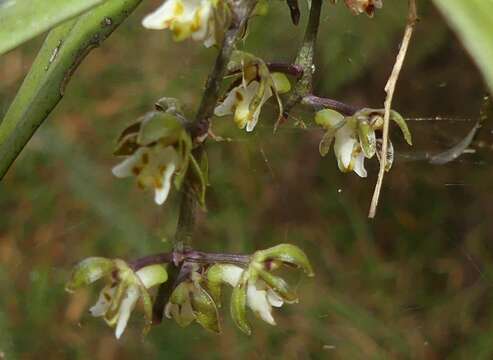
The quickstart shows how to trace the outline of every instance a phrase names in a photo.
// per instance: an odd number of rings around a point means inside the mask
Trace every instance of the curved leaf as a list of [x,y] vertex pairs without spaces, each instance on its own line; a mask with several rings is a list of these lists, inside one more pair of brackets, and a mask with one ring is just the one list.
[[65,88],[75,70],[89,52],[94,48],[98,46],[122,23],[142,0],[109,0],[81,17],[67,22],[52,30],[47,37],[20,89],[3,120],[0,124],[0,179],[2,178],[18,154],[26,144],[36,130],[47,117],[64,95]]
[[33,0],[29,1],[21,0],[0,0],[0,55],[16,47],[26,41],[44,32],[68,19],[72,18],[104,2],[106,0]]
[[491,34],[493,33],[493,1],[489,0],[434,0],[435,5],[438,7],[452,27],[457,33],[466,48],[471,54],[477,64],[493,94],[493,68],[490,63],[493,58],[493,43]]

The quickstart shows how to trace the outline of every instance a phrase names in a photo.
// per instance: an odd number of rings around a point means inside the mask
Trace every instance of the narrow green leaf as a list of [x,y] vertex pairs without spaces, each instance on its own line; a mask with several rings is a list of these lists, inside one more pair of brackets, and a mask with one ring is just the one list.
[[64,95],[65,88],[75,70],[89,52],[100,44],[122,23],[142,0],[108,0],[102,5],[78,18],[62,24],[50,32],[14,100],[0,125],[0,179],[2,178],[16,157],[37,129],[48,116]]
[[44,32],[68,19],[72,18],[104,2],[106,0],[32,0],[28,1],[24,0],[0,0],[0,55],[16,47],[26,41]]
[[492,38],[493,28],[493,0],[434,0],[435,5],[438,7],[452,27],[457,33],[466,48],[471,54],[483,75],[492,93],[493,93],[493,67],[490,65],[493,58],[493,42]]

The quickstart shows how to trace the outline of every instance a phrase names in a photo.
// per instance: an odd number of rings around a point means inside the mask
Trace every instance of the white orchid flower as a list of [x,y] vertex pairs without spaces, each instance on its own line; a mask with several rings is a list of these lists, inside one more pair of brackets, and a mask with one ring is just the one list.
[[[262,280],[258,278],[252,281],[248,280],[246,295],[246,305],[259,317],[263,320],[272,325],[277,325],[272,315],[272,307],[280,307],[284,304],[284,300]],[[219,278],[215,279],[234,287],[237,286],[245,269],[232,264],[223,264],[217,265],[215,271],[220,271]]]
[[115,327],[115,335],[117,339],[121,337],[128,323],[129,318],[139,299],[143,302],[146,319],[146,331],[150,326],[152,319],[152,302],[147,289],[167,281],[167,273],[162,265],[150,265],[135,271],[124,261],[119,259],[110,259],[99,257],[90,257],[77,264],[65,289],[71,293],[104,277],[108,278],[109,282],[102,290],[96,303],[89,311],[94,317],[102,317],[109,326]]
[[261,109],[265,102],[272,96],[272,92],[270,88],[266,89],[261,99],[259,104],[253,112],[250,110],[250,105],[258,92],[260,84],[258,81],[254,80],[247,85],[241,84],[230,91],[224,101],[216,107],[214,112],[216,116],[222,116],[234,114],[234,121],[240,129],[246,128],[247,133],[253,131],[258,121]]
[[154,199],[157,205],[162,205],[166,200],[170,190],[172,177],[179,166],[180,158],[176,150],[173,146],[166,146],[158,144],[150,147],[142,147],[136,150],[133,154],[129,156],[122,162],[114,167],[112,171],[116,177],[121,178],[132,176],[136,176],[139,187],[146,189],[154,189],[155,193]]
[[361,177],[367,177],[367,172],[364,166],[364,162],[365,156],[361,146],[357,138],[357,132],[348,124],[344,124],[335,134],[334,152],[337,159],[340,171],[345,172],[353,171]]
[[97,301],[89,310],[92,316],[97,317],[104,317],[105,321],[111,326],[115,326],[115,335],[118,340],[123,333],[128,323],[129,318],[139,299],[149,297],[147,290],[148,289],[166,281],[167,277],[165,270],[161,265],[150,265],[139,270],[134,273],[128,268],[119,272],[118,276],[121,280],[108,285],[103,288]]
[[[351,116],[344,116],[336,111],[329,109],[325,109],[318,112],[315,117],[315,122],[326,130],[319,146],[320,155],[324,156],[327,154],[334,139],[334,151],[338,164],[339,169],[343,172],[348,172],[353,171],[361,177],[367,177],[367,172],[364,165],[365,158],[371,159],[376,154],[380,161],[381,143],[381,139],[377,139],[375,131],[383,128],[383,110],[363,108]],[[390,119],[397,123],[400,128],[407,143],[412,146],[411,134],[402,116],[396,112],[392,110]],[[389,138],[387,153],[386,171],[390,170],[393,162],[394,155],[394,151],[392,143]]]
[[247,53],[236,51],[228,68],[238,76],[232,87],[225,97],[216,107],[214,113],[217,116],[233,115],[234,121],[240,129],[246,128],[247,133],[253,131],[258,121],[261,110],[268,99],[274,95],[277,99],[280,116],[282,113],[282,104],[279,94],[285,93],[291,90],[290,83],[285,74],[279,73],[270,73],[266,64],[260,59]]
[[143,19],[142,23],[145,28],[158,30],[165,29],[170,29],[173,33],[174,41],[181,41],[190,37],[197,41],[203,41],[205,46],[209,47],[219,43],[229,20],[229,14],[227,8],[221,1],[207,0],[167,0],[157,9]]

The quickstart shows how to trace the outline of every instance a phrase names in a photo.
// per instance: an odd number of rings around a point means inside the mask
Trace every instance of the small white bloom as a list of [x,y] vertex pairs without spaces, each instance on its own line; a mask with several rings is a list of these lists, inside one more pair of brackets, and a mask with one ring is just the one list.
[[[262,280],[258,279],[253,281],[248,280],[247,289],[247,305],[255,314],[268,323],[272,325],[276,324],[272,314],[272,307],[281,307],[284,303],[283,299]],[[237,286],[245,269],[237,266],[227,264],[229,265],[221,265],[222,272],[221,275],[221,280],[229,285],[233,287]]]
[[[382,115],[384,110],[364,108],[358,111],[352,116],[344,116],[336,111],[329,109],[324,109],[317,112],[315,116],[315,122],[326,130],[326,131],[319,145],[320,155],[325,156],[328,152],[334,140],[334,151],[338,164],[339,169],[343,172],[353,171],[361,177],[367,177],[367,172],[364,165],[365,158],[371,159],[376,154],[380,161],[381,143],[382,139],[377,139],[376,130],[381,130],[383,126],[383,119]],[[390,120],[395,121],[400,128],[406,141],[411,145],[412,143],[411,134],[404,119],[400,114],[392,110]],[[389,138],[387,153],[386,171],[389,171],[392,165],[394,152],[392,144]]]
[[177,169],[179,162],[179,157],[174,147],[158,144],[151,147],[142,147],[136,150],[135,153],[126,158],[124,161],[114,167],[112,171],[115,176],[121,178],[131,176],[136,176],[138,185],[142,188],[150,188],[155,190],[155,202],[159,205],[163,204],[166,200],[170,190],[172,177]]
[[222,116],[234,114],[234,121],[240,129],[246,128],[246,132],[251,132],[257,124],[261,109],[265,102],[272,96],[272,92],[270,88],[265,89],[263,96],[259,104],[253,112],[250,111],[250,105],[257,93],[260,85],[259,81],[253,80],[247,86],[243,83],[233,88],[228,94],[224,101],[216,107],[214,112],[216,116]]
[[[105,286],[102,290],[96,303],[89,310],[92,316],[97,317],[104,317],[104,319],[111,327],[116,325],[115,332],[116,339],[119,339],[123,333],[128,323],[131,313],[139,299],[148,296],[147,289],[167,281],[167,274],[163,267],[159,265],[152,265],[145,267],[134,273],[125,265],[123,265],[123,271],[120,267],[120,272],[118,276],[120,281]],[[124,264],[120,259],[114,262],[120,261],[120,264]]]
[[367,172],[364,166],[364,162],[365,156],[361,147],[360,143],[357,139],[357,132],[348,122],[336,131],[335,136],[334,150],[338,163],[339,169],[343,172],[354,171],[361,177],[367,177]]
[[142,22],[143,26],[149,29],[170,29],[173,33],[175,41],[181,41],[190,37],[197,41],[203,41],[206,48],[219,43],[218,35],[221,34],[220,27],[226,27],[227,19],[227,14],[222,3],[210,0],[167,0],[155,11],[144,18]]

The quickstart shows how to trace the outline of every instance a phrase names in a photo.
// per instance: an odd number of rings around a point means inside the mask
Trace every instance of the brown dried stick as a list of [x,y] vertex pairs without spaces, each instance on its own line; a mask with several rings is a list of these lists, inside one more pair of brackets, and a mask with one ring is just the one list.
[[374,218],[378,204],[386,166],[387,156],[389,125],[391,106],[396,84],[404,62],[417,19],[417,9],[415,0],[409,0],[408,18],[406,28],[403,36],[402,43],[391,74],[385,87],[385,91],[387,94],[384,104],[385,109],[382,142],[382,147],[380,159],[380,168],[371,203],[368,218]]

